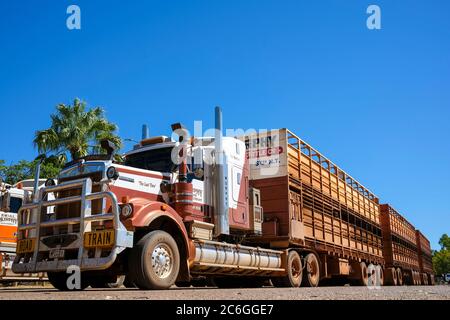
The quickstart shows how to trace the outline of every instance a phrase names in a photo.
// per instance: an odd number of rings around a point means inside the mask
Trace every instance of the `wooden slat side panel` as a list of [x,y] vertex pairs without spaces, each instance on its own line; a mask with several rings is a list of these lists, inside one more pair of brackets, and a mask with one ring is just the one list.
[[336,246],[340,246],[345,249],[351,249],[357,252],[382,257],[382,246],[381,229],[377,226],[361,219],[342,208],[338,201],[333,202],[332,197],[327,197],[310,186],[303,183],[301,187],[302,211],[302,219],[305,229],[305,237],[311,241],[317,241]]
[[354,211],[362,217],[366,218],[374,223],[379,224],[379,216],[378,199],[374,195],[346,173],[310,146],[289,131],[287,131],[288,150],[289,176],[296,180],[301,180],[302,183],[307,184],[329,197],[336,199],[349,209]]
[[[421,269],[419,252],[420,250],[417,245],[417,236],[414,227],[407,220],[388,204],[380,204],[381,222],[383,234],[383,254],[387,266],[399,266],[410,269],[417,270]],[[411,236],[413,229],[416,240],[412,241]]]
[[420,272],[431,273],[433,272],[432,261],[432,253],[430,243],[428,239],[418,230],[416,230],[416,240],[418,249],[418,253]]

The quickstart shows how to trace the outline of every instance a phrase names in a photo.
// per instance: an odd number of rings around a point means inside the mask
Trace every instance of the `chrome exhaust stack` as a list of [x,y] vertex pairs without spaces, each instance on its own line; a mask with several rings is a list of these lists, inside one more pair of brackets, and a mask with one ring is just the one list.
[[142,127],[142,139],[140,140],[144,140],[149,138],[149,129],[147,125],[145,123]]
[[222,119],[222,111],[220,107],[216,105],[215,110],[215,167],[214,171],[215,177],[214,189],[215,195],[215,219],[216,223],[215,230],[215,236],[219,236],[223,234],[228,235],[229,233],[229,216],[228,193],[228,171],[226,157],[223,147],[223,143],[222,138],[223,138]]

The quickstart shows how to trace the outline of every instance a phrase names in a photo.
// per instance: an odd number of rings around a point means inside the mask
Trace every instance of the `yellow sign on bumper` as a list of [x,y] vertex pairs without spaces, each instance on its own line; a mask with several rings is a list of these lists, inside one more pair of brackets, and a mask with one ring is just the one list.
[[115,231],[113,230],[100,230],[102,231],[89,232],[85,233],[84,238],[84,247],[87,248],[104,248],[111,247],[114,245],[115,237]]
[[29,238],[31,239],[26,239],[20,240],[18,241],[16,249],[16,253],[20,254],[23,253],[30,253],[34,251],[35,239],[33,238]]

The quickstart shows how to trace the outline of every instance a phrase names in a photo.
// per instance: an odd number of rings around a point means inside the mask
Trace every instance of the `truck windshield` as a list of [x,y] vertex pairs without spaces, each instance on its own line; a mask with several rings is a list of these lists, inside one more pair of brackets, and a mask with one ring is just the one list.
[[10,206],[10,212],[14,213],[18,213],[19,210],[22,205],[22,199],[20,198],[15,197],[11,197],[10,199],[10,203],[9,208]]
[[173,147],[167,147],[163,148],[155,149],[136,153],[128,155],[125,160],[125,165],[137,168],[160,172],[171,172],[174,165],[171,159],[171,154]]

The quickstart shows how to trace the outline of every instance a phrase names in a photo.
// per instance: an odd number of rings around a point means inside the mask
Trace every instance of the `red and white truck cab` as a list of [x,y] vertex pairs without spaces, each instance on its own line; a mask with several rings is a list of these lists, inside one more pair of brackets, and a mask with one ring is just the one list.
[[163,136],[143,139],[135,148],[125,154],[123,163],[113,162],[113,150],[109,147],[107,156],[89,156],[67,164],[57,178],[58,183],[49,179],[31,204],[22,206],[18,214],[18,246],[13,268],[16,273],[46,272],[51,283],[58,289],[67,289],[68,267],[75,266],[80,269],[82,276],[82,288],[114,282],[118,275],[126,275],[132,284],[143,289],[167,289],[175,283],[187,282],[198,276],[210,276],[220,279],[227,275],[262,276],[281,276],[287,273],[283,264],[287,251],[240,245],[244,237],[261,234],[262,213],[258,191],[249,186],[249,169],[245,143],[239,139],[231,137],[222,137],[221,114],[220,109],[216,109],[216,137],[187,138],[181,125],[177,124],[172,127],[173,131],[181,130],[179,141]]

